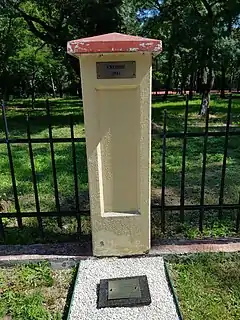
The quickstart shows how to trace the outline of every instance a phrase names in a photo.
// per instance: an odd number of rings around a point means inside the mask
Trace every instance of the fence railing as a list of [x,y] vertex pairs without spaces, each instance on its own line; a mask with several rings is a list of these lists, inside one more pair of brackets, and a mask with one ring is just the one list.
[[[70,128],[71,138],[53,138],[52,129],[52,125],[49,102],[47,99],[46,104],[46,113],[48,121],[48,138],[31,138],[30,120],[28,115],[26,118],[26,128],[27,138],[9,138],[8,124],[4,102],[2,102],[2,115],[4,127],[5,137],[0,139],[0,145],[5,144],[7,147],[8,158],[11,177],[15,208],[16,212],[0,212],[0,236],[3,240],[5,237],[5,233],[4,229],[3,218],[16,218],[18,226],[21,230],[23,226],[22,218],[29,217],[33,217],[37,218],[39,231],[42,238],[44,238],[44,229],[42,219],[44,217],[56,217],[59,228],[62,228],[62,217],[76,217],[77,223],[77,232],[81,235],[81,216],[90,215],[90,211],[87,209],[80,208],[78,193],[79,194],[77,163],[76,158],[76,150],[75,143],[85,142],[85,138],[76,138],[74,135],[74,128],[73,117],[70,115]],[[72,145],[72,155],[75,196],[75,211],[60,211],[59,193],[58,187],[54,146],[55,143],[67,143]],[[16,145],[27,144],[28,148],[30,161],[35,202],[36,210],[35,212],[24,212],[20,210],[19,199],[17,188],[15,170],[12,152],[12,144]],[[56,211],[41,211],[40,206],[39,196],[33,149],[32,145],[46,143],[50,146],[51,164],[54,189],[54,195]]]
[[[231,131],[231,123],[232,97],[229,98],[226,126],[226,131],[209,131],[209,109],[207,109],[204,132],[188,132],[188,125],[189,103],[188,97],[187,96],[184,120],[184,132],[167,132],[167,110],[164,110],[163,126],[163,130],[161,134],[158,134],[158,138],[162,139],[162,174],[161,197],[160,203],[152,205],[152,209],[161,209],[161,228],[162,232],[165,232],[166,226],[166,211],[180,211],[180,222],[184,224],[185,216],[185,211],[199,210],[199,229],[202,233],[203,229],[204,212],[208,210],[218,210],[218,218],[222,220],[223,214],[223,210],[237,210],[236,221],[236,232],[239,232],[240,216],[240,193],[238,203],[228,204],[224,204],[223,200],[225,183],[226,169],[228,150],[228,142],[230,136],[240,136],[240,130]],[[201,181],[200,204],[185,204],[185,186],[186,164],[186,154],[187,142],[189,137],[195,137],[193,138],[201,137],[204,139],[203,144],[203,151],[202,170]],[[204,204],[206,169],[206,168],[208,137],[225,137],[223,158],[221,178],[219,194],[219,200],[218,204]],[[182,165],[181,172],[180,205],[165,205],[165,193],[166,185],[165,187],[166,167],[166,154],[167,150],[166,145],[167,138],[180,138],[183,140],[182,145]]]
[[[48,121],[48,138],[33,138],[31,134],[31,121],[29,117],[26,118],[26,138],[10,138],[8,127],[8,123],[4,103],[2,103],[2,114],[5,137],[0,139],[0,145],[6,145],[15,207],[15,212],[0,212],[0,238],[5,239],[5,230],[3,218],[16,218],[19,229],[23,228],[23,218],[28,217],[33,217],[37,218],[39,232],[42,238],[44,238],[44,228],[42,219],[45,217],[56,217],[58,225],[62,229],[62,217],[75,217],[77,222],[77,231],[80,236],[81,232],[81,216],[90,216],[90,210],[81,208],[79,200],[79,195],[78,168],[76,158],[76,144],[85,142],[85,138],[76,138],[74,135],[74,125],[73,118],[70,116],[70,138],[53,138],[52,119],[50,111],[49,103],[47,100],[46,105],[46,113]],[[152,204],[152,209],[160,211],[161,221],[161,229],[164,233],[166,229],[166,212],[173,211],[178,211],[180,215],[180,223],[184,223],[185,219],[185,212],[190,210],[195,210],[199,211],[199,230],[203,232],[204,213],[208,210],[218,210],[218,217],[220,220],[223,216],[223,210],[237,210],[235,226],[238,233],[240,224],[240,195],[238,203],[228,204],[224,204],[224,193],[229,136],[240,136],[240,130],[231,130],[231,120],[232,98],[229,98],[226,126],[225,131],[209,131],[209,109],[207,111],[204,131],[198,132],[188,132],[189,103],[187,98],[184,119],[184,128],[183,132],[167,132],[167,110],[164,111],[162,132],[153,136],[162,141],[161,178],[161,197],[159,203]],[[62,211],[59,200],[58,182],[56,169],[55,148],[55,143],[67,143],[71,146],[72,154],[71,156],[73,169],[75,209],[70,211]],[[32,176],[31,181],[33,186],[35,205],[36,211],[24,212],[20,208],[12,150],[12,144],[26,144],[28,147],[28,151]],[[203,137],[203,149],[200,197],[200,204],[185,204],[185,197],[186,159],[186,151],[189,137],[199,138],[197,137]],[[41,144],[43,143],[48,144],[50,148],[52,178],[53,180],[55,207],[56,211],[42,211],[40,207],[38,185],[33,148],[33,144]],[[221,177],[219,192],[219,199],[218,204],[205,204],[204,200],[206,180],[207,150],[208,142],[209,137],[225,137]],[[167,139],[182,138],[182,157],[181,172],[180,195],[180,205],[170,205],[166,204],[166,169]]]

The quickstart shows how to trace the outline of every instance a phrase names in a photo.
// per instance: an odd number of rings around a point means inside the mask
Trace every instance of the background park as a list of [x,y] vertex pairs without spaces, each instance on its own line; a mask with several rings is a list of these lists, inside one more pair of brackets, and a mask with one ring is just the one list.
[[[81,84],[78,60],[67,54],[66,45],[69,40],[116,32],[163,40],[163,52],[153,59],[152,88],[152,241],[219,239],[239,240],[240,202],[240,0],[234,0],[148,0],[67,0],[63,1],[43,0],[2,0],[0,4],[0,94],[3,112],[0,123],[0,244],[7,245],[85,241],[91,240],[91,228],[89,212],[88,180]],[[191,257],[175,257],[169,260],[169,265],[179,299],[184,319],[240,319],[240,299],[239,253],[231,254],[196,255]],[[38,265],[17,266],[12,269],[0,268],[0,319],[65,319],[76,270],[53,271],[46,263]]]

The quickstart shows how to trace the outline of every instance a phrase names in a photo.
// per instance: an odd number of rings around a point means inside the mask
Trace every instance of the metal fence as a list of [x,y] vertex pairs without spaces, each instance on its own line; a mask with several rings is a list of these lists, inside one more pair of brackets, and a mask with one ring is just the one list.
[[[15,205],[15,212],[0,212],[0,236],[3,240],[5,237],[3,218],[16,218],[19,229],[23,227],[22,217],[37,217],[39,232],[42,238],[44,238],[44,229],[42,219],[44,217],[56,217],[58,226],[62,228],[62,217],[75,217],[77,221],[77,232],[81,235],[81,216],[90,216],[90,210],[81,208],[79,201],[78,171],[76,157],[76,144],[85,142],[85,138],[76,138],[74,135],[74,125],[72,117],[70,117],[70,126],[71,138],[54,138],[52,132],[52,124],[49,103],[47,100],[46,105],[46,113],[48,121],[48,138],[32,138],[31,133],[29,116],[26,120],[26,128],[27,138],[9,138],[8,125],[4,103],[2,103],[2,114],[5,134],[5,138],[0,139],[0,145],[6,145],[8,154],[9,165],[11,176],[13,193]],[[240,130],[231,130],[231,117],[232,97],[229,100],[225,133],[222,131],[209,131],[209,109],[207,111],[204,131],[198,132],[188,132],[188,126],[189,104],[187,98],[184,121],[184,132],[167,132],[167,110],[164,111],[163,126],[163,131],[156,137],[162,141],[162,164],[161,197],[159,203],[152,204],[152,209],[158,209],[161,213],[161,230],[165,233],[166,225],[166,212],[173,211],[179,211],[180,215],[180,222],[183,223],[185,218],[185,211],[194,210],[199,210],[199,230],[203,231],[204,212],[211,209],[218,210],[218,216],[220,220],[223,215],[223,210],[237,210],[236,227],[236,231],[239,232],[240,218],[240,195],[238,203],[228,204],[223,203],[228,149],[229,136],[240,136]],[[60,205],[54,147],[54,143],[67,143],[71,145],[72,153],[72,159],[75,197],[75,211],[61,211]],[[35,203],[36,208],[35,212],[23,212],[20,210],[19,199],[16,181],[14,163],[12,153],[12,144],[26,144],[28,147],[31,169]],[[201,180],[201,186],[200,203],[197,205],[191,205],[185,204],[185,199],[184,195],[185,189],[186,161],[186,150],[189,137],[203,137],[203,156]],[[49,144],[50,149],[55,203],[56,210],[48,212],[41,211],[39,197],[38,188],[33,149],[33,144],[40,144],[45,143]],[[208,137],[225,137],[221,179],[218,204],[210,205],[204,203],[207,153]],[[176,138],[182,138],[182,160],[180,205],[166,205],[165,200],[166,163],[167,139],[173,139]]]
[[[236,232],[239,232],[240,216],[240,194],[238,203],[228,204],[224,204],[224,193],[228,148],[229,136],[240,136],[240,130],[231,130],[231,125],[232,95],[229,99],[228,106],[226,126],[225,132],[221,131],[209,131],[209,108],[207,111],[204,132],[188,132],[189,101],[187,96],[184,121],[184,132],[167,132],[167,110],[164,110],[163,131],[159,136],[162,140],[162,175],[161,196],[161,200],[159,204],[154,204],[152,208],[161,210],[161,228],[162,232],[165,232],[166,226],[166,211],[180,211],[180,222],[184,224],[185,216],[185,211],[198,210],[199,212],[199,229],[202,233],[203,229],[204,212],[207,210],[218,210],[218,218],[221,220],[223,216],[223,210],[237,210],[236,227]],[[189,137],[201,137],[204,139],[203,148],[203,160],[202,164],[201,187],[200,203],[196,205],[185,205],[185,186],[186,164],[186,158],[187,142]],[[208,137],[225,137],[223,158],[221,178],[219,194],[219,200],[218,204],[212,205],[204,204],[205,186]],[[182,138],[182,157],[181,180],[181,186],[180,205],[165,205],[165,193],[166,163],[166,143],[168,138]]]
[[[80,208],[78,193],[79,194],[77,163],[76,160],[76,143],[85,142],[85,138],[76,138],[74,135],[74,125],[72,116],[70,116],[70,126],[71,138],[53,138],[49,101],[47,99],[46,104],[46,113],[48,121],[48,138],[32,138],[31,136],[29,115],[26,119],[26,128],[27,138],[15,138],[13,139],[9,138],[9,133],[5,107],[4,103],[2,103],[2,113],[5,135],[5,139],[0,139],[0,144],[6,144],[7,148],[10,172],[11,174],[12,185],[15,207],[16,212],[0,212],[0,237],[4,239],[5,237],[3,218],[16,218],[18,226],[21,230],[23,226],[22,218],[27,217],[36,217],[38,221],[39,232],[41,237],[44,238],[44,230],[42,220],[43,217],[56,217],[59,228],[62,228],[62,217],[76,217],[77,221],[77,232],[81,234],[81,216],[91,215],[89,210]],[[57,178],[54,145],[56,143],[62,143],[71,144],[72,148],[72,155],[75,198],[75,211],[61,211],[60,206]],[[16,144],[27,144],[28,146],[31,167],[32,179],[36,209],[36,212],[21,212],[20,207],[15,174],[15,170],[12,153],[12,145]],[[32,144],[41,144],[46,143],[50,145],[51,162],[53,179],[55,203],[56,211],[49,211],[45,212],[41,211],[39,197],[36,171]]]

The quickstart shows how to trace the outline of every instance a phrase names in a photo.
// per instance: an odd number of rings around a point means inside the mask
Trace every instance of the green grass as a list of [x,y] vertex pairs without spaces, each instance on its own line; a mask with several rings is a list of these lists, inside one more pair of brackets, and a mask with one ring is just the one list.
[[184,320],[235,320],[240,319],[240,278],[239,274],[240,262],[240,254],[227,254],[220,253],[216,254],[199,254],[181,258],[177,258],[169,263],[174,286],[176,290]]
[[40,263],[38,264],[21,265],[11,268],[0,268],[0,319],[27,320],[58,320],[63,319],[66,315],[67,300],[69,293],[69,289],[74,278],[75,270],[71,269],[53,271],[47,263]]
[[[217,211],[206,212],[204,219],[204,231],[201,235],[198,230],[198,222],[199,212],[185,212],[185,224],[180,226],[179,217],[179,212],[166,212],[166,233],[162,234],[160,230],[160,212],[153,212],[152,234],[154,238],[164,237],[187,238],[236,236],[235,229],[236,211],[225,211],[223,221],[217,221]],[[26,138],[26,114],[30,112],[31,136],[37,138],[48,138],[48,120],[46,116],[45,104],[44,100],[38,99],[35,110],[31,110],[29,100],[17,100],[10,102],[7,110],[8,126],[11,138]],[[76,137],[84,137],[84,124],[82,103],[77,99],[50,99],[53,129],[53,137],[70,137],[69,115],[72,115],[75,126],[74,131]],[[57,175],[61,210],[74,210],[75,206],[73,169],[71,144],[58,143],[54,145]],[[48,144],[33,144],[33,148],[41,209],[43,211],[55,211],[54,188],[52,174],[50,151]],[[28,148],[26,144],[12,145],[12,149],[20,206],[22,211],[36,211],[32,182]],[[189,138],[187,144],[185,204],[199,204],[202,164],[203,138]],[[206,204],[218,204],[224,144],[224,137],[209,137],[207,153],[207,162],[205,200]],[[180,204],[180,188],[182,153],[182,139],[170,138],[167,141],[166,168],[166,204]],[[240,190],[239,186],[240,176],[240,136],[229,137],[229,147],[224,194],[224,203],[237,203]],[[153,121],[161,129],[163,125],[163,111],[167,108],[167,131],[183,131],[185,104],[183,97],[174,96],[169,98],[166,102],[153,101],[152,114]],[[18,229],[15,219],[4,219],[4,224],[6,228],[7,243],[25,243],[42,242],[39,236],[37,218],[23,218],[24,226],[22,230]],[[7,149],[5,145],[0,145],[0,205],[3,211],[15,211],[8,160]],[[46,241],[68,241],[77,239],[76,229],[77,225],[75,218],[63,218],[64,229],[59,229],[55,218],[43,218]],[[81,205],[88,206],[88,199],[87,195],[88,185],[85,143],[76,143],[78,178],[80,193],[79,197]],[[153,137],[152,146],[152,191],[154,201],[160,202],[161,178],[161,153],[162,141]],[[227,107],[227,100],[222,100],[213,96],[211,103],[210,130],[225,130],[225,126]],[[189,105],[189,131],[204,131],[204,119],[198,116],[200,100],[195,98]],[[240,99],[233,99],[232,118],[232,125],[234,129],[240,127]],[[90,231],[89,218],[82,218],[82,225],[83,234],[88,235]],[[4,137],[2,118],[0,116],[0,138]]]

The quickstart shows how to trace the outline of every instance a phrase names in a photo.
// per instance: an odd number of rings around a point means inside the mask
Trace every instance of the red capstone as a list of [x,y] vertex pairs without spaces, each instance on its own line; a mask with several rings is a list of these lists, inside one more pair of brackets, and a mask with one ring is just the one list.
[[93,53],[102,53],[125,52],[147,52],[160,53],[162,50],[162,41],[160,40],[146,38],[118,33],[111,33],[107,34],[75,40],[67,42],[67,52],[72,55],[77,56],[82,54]]

